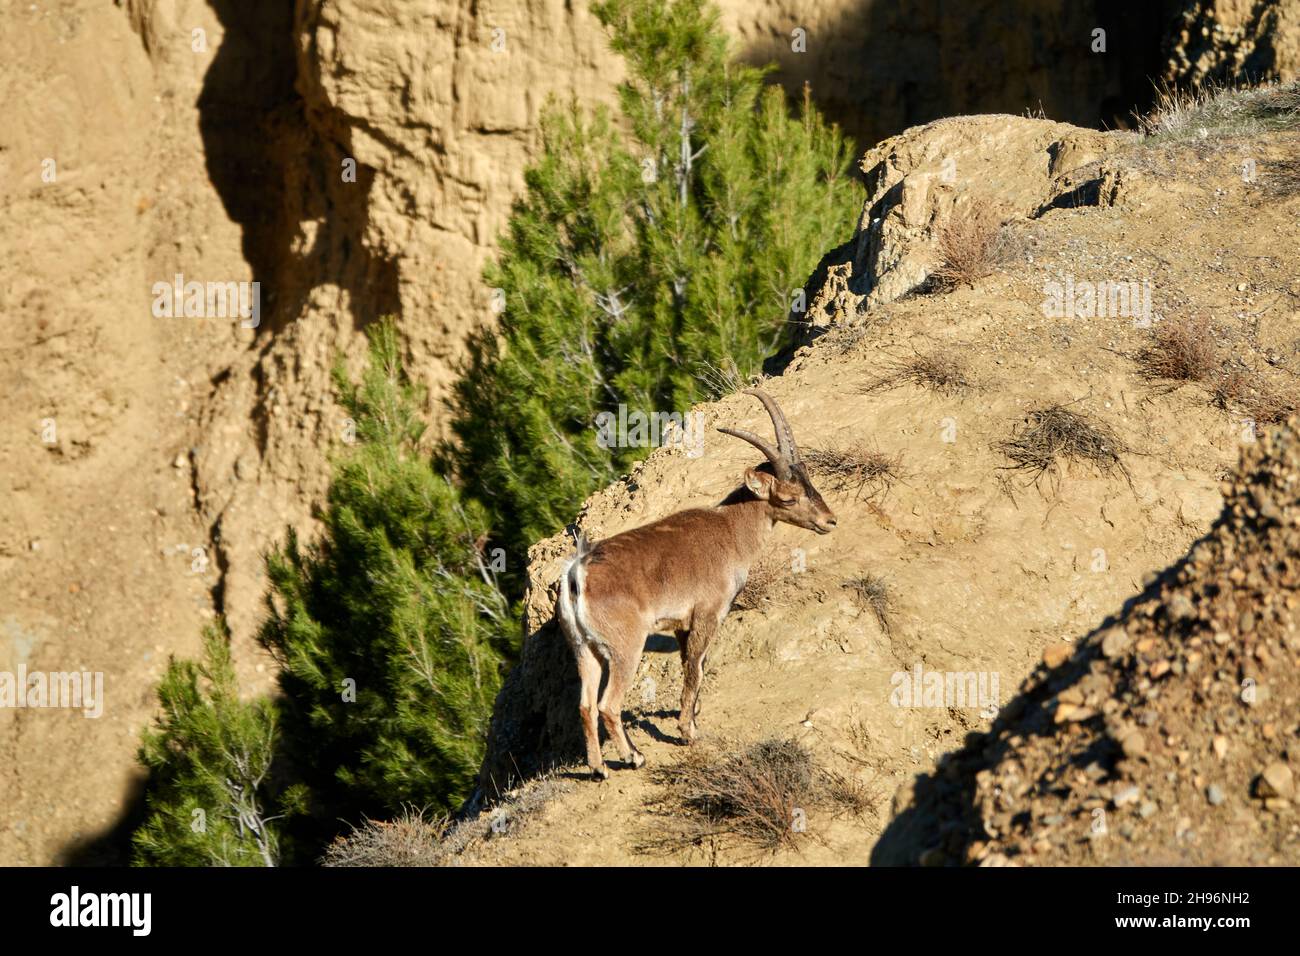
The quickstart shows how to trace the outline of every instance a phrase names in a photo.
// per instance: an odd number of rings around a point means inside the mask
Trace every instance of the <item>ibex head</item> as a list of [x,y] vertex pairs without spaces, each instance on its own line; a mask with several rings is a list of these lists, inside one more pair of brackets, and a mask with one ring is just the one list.
[[822,534],[829,533],[836,523],[836,518],[808,476],[786,418],[773,398],[760,389],[746,389],[744,393],[754,395],[764,404],[774,425],[777,444],[775,449],[752,432],[740,429],[718,428],[722,432],[750,443],[760,450],[770,462],[771,472],[750,467],[745,473],[745,485],[756,497],[768,503],[773,520],[784,522]]

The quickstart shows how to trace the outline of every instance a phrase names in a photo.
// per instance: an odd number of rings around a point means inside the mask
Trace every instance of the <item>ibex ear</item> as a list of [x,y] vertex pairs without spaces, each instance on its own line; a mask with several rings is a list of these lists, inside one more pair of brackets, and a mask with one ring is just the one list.
[[750,468],[745,471],[744,477],[746,487],[759,499],[766,500],[770,495],[774,479],[772,475]]

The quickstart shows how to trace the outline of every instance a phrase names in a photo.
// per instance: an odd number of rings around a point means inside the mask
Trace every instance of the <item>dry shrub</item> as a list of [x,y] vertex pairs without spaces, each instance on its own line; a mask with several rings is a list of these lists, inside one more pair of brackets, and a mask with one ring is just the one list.
[[1119,470],[1130,483],[1128,472],[1119,457],[1125,449],[1118,437],[1108,426],[1097,424],[1061,405],[1053,405],[1031,411],[1011,439],[1001,442],[1001,450],[1014,463],[1011,468],[1028,472],[1036,485],[1044,473],[1056,471],[1060,460],[1082,462],[1092,465],[1103,475]]
[[1203,319],[1185,318],[1161,323],[1153,329],[1152,341],[1138,353],[1137,361],[1145,377],[1158,380],[1204,382],[1214,374],[1219,364],[1216,346],[1208,324]]
[[885,579],[878,575],[869,574],[844,581],[841,586],[850,592],[855,602],[861,607],[874,615],[883,633],[888,634],[891,630],[891,621],[892,599],[890,589]]
[[989,275],[1007,258],[1010,247],[1009,235],[996,208],[986,200],[976,199],[967,204],[955,207],[946,222],[939,228],[937,237],[939,261],[931,276],[941,288],[952,289],[964,283],[973,287],[975,281]]
[[924,355],[918,354],[908,360],[892,362],[886,365],[884,373],[859,390],[865,394],[909,384],[950,395],[954,395],[976,387],[964,363],[952,352],[934,352]]
[[322,860],[323,865],[333,867],[425,867],[438,865],[443,853],[440,843],[450,827],[448,817],[428,818],[423,811],[407,807],[396,820],[388,821],[369,820],[345,837],[337,837],[326,850]]
[[1278,392],[1273,389],[1257,375],[1238,367],[1219,377],[1214,389],[1214,403],[1226,411],[1234,411],[1258,425],[1272,425],[1287,419],[1297,408],[1296,396]]
[[788,581],[791,575],[787,566],[775,560],[764,560],[752,567],[747,577],[745,585],[736,596],[733,602],[733,608],[737,610],[752,610],[771,606],[775,601],[774,593],[780,586]]
[[335,839],[320,860],[324,866],[355,867],[439,866],[448,864],[456,856],[484,840],[509,836],[520,822],[541,809],[557,796],[572,789],[570,782],[548,774],[536,778],[509,792],[501,802],[474,815],[455,821],[449,816],[430,818],[422,811],[406,808],[395,821],[368,820],[349,834]]
[[877,448],[871,448],[862,442],[846,448],[837,450],[811,449],[803,452],[804,461],[820,479],[824,479],[831,490],[853,490],[856,499],[866,490],[869,498],[886,491],[901,478],[902,455],[890,455]]
[[795,848],[801,832],[795,826],[801,815],[818,801],[817,769],[811,752],[794,740],[770,739],[741,750],[730,747],[726,753],[704,746],[693,747],[678,764],[652,769],[650,778],[666,790],[651,803],[656,808],[655,825],[638,847],[643,852],[669,853],[731,838],[747,845],[774,852],[781,847]]

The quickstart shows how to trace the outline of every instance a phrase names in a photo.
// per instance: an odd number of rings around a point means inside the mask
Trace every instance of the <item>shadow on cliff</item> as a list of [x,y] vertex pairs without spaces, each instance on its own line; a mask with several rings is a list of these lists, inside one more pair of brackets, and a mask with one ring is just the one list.
[[[859,0],[832,22],[805,25],[805,52],[794,52],[792,32],[801,26],[797,15],[742,51],[743,58],[756,63],[776,62],[780,70],[772,76],[798,102],[807,81],[818,108],[856,140],[860,152],[901,130],[947,116],[980,113],[1034,114],[1084,127],[1113,128],[1126,125],[1132,110],[1145,111],[1153,102],[1153,80],[1163,74],[1166,41],[1184,4],[1177,0],[1134,3],[1118,0],[1091,0],[1068,4],[988,0]],[[1095,29],[1105,30],[1105,52],[1092,52]]]
[[[1176,579],[1188,561],[1184,557],[1154,577],[1142,591],[1127,598],[1119,610],[1077,641],[1071,657],[1053,669],[1040,664],[1011,699],[999,709],[998,716],[988,732],[969,732],[960,748],[940,756],[934,772],[918,774],[899,793],[906,794],[870,853],[870,866],[955,865],[971,864],[969,855],[974,845],[989,841],[977,792],[977,774],[1001,766],[1032,738],[1056,736],[1060,730],[1054,720],[1053,704],[1060,693],[1091,673],[1100,655],[1099,638],[1108,628],[1126,623],[1138,605],[1160,596],[1164,588]],[[1105,734],[1087,748],[1071,755],[1071,766],[1080,770],[1094,763],[1110,774],[1121,756],[1119,746]],[[1051,788],[1051,781],[1035,780],[1033,787]],[[1117,699],[1130,688],[1126,684],[1115,689]],[[1116,671],[1116,680],[1127,681],[1130,676]]]
[[[224,31],[198,97],[199,123],[209,176],[228,214],[242,229],[242,253],[262,287],[263,327],[274,333],[296,318],[313,287],[326,281],[346,289],[355,326],[360,329],[381,315],[400,312],[397,265],[371,254],[363,242],[374,170],[357,163],[354,181],[345,181],[343,162],[352,156],[350,129],[327,111],[310,114],[299,90],[299,61],[294,0],[208,0]],[[315,234],[307,237],[299,229],[302,222],[315,222]],[[309,69],[319,68],[315,57],[302,58]]]

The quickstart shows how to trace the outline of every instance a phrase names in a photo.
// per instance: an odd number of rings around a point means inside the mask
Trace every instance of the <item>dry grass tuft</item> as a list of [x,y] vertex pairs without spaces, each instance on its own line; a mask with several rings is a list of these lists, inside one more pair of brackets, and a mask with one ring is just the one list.
[[874,615],[883,633],[889,634],[892,627],[891,613],[893,605],[891,591],[885,579],[878,575],[868,574],[847,580],[840,586],[849,591],[857,604]]
[[919,354],[907,360],[886,364],[884,373],[860,389],[863,394],[910,385],[926,388],[948,395],[955,395],[976,387],[963,361],[951,352],[935,352],[923,355]]
[[733,360],[726,356],[716,365],[710,362],[701,362],[697,367],[696,380],[700,382],[707,396],[711,399],[716,400],[741,391],[749,385],[739,371]]
[[811,449],[803,452],[804,461],[820,479],[825,479],[828,488],[835,490],[853,490],[856,498],[860,498],[865,489],[869,498],[885,492],[897,481],[901,480],[902,454],[892,456],[876,448],[871,448],[862,442],[849,447],[837,450]]
[[652,780],[666,789],[652,804],[657,808],[656,825],[638,848],[643,852],[671,852],[714,843],[720,838],[733,838],[745,844],[773,852],[783,847],[796,848],[805,812],[818,800],[816,767],[811,752],[796,741],[774,739],[724,753],[702,746],[693,747],[678,764],[651,770]]
[[826,800],[835,810],[859,818],[871,817],[879,813],[882,797],[881,792],[853,775],[826,770],[822,772],[822,784]]
[[974,286],[975,281],[989,275],[1008,257],[1010,250],[1010,238],[1001,216],[992,204],[982,199],[975,199],[968,204],[955,208],[947,221],[939,229],[937,236],[939,263],[930,276],[940,288],[951,289],[963,284]]
[[1152,341],[1138,353],[1137,361],[1144,376],[1154,380],[1204,382],[1214,375],[1220,363],[1215,342],[1207,322],[1193,317],[1162,322],[1153,329]]
[[1227,137],[1251,136],[1270,131],[1300,127],[1300,83],[1283,84],[1271,83],[1253,87],[1234,86],[1211,82],[1191,90],[1179,90],[1166,86],[1158,90],[1154,110],[1138,120],[1138,129],[1148,141],[1172,142]]
[[1273,425],[1285,420],[1296,410],[1298,404],[1295,394],[1285,394],[1274,390],[1258,376],[1238,367],[1219,377],[1214,389],[1214,403],[1226,411],[1236,412],[1256,425]]
[[1107,426],[1093,423],[1086,418],[1062,405],[1053,405],[1031,411],[1011,439],[1001,443],[1001,450],[1014,463],[1010,468],[1029,472],[1035,485],[1045,473],[1057,473],[1060,461],[1077,461],[1092,465],[1103,475],[1119,470],[1131,484],[1128,472],[1119,457],[1125,449],[1117,435]]

